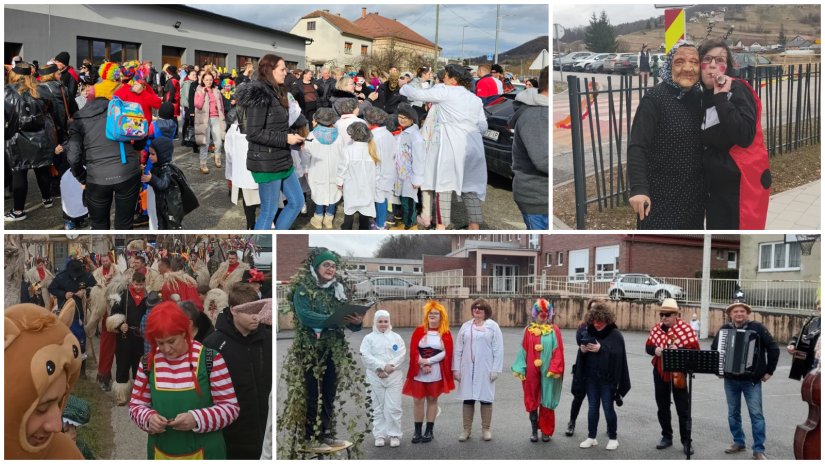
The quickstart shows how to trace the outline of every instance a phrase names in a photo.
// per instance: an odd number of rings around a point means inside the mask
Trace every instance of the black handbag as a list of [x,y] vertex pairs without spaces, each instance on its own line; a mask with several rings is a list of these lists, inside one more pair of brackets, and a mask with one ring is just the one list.
[[194,147],[196,145],[195,140],[195,130],[194,125],[189,125],[184,132],[182,141],[182,145],[190,147]]

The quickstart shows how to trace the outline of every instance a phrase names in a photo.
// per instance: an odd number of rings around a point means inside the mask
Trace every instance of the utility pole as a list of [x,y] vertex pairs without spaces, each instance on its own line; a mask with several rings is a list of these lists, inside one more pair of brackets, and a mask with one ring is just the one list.
[[[438,65],[439,49],[438,45],[439,29],[439,21],[440,5],[436,4],[436,22],[435,37],[434,60],[432,68],[434,70],[438,69]],[[463,39],[462,41],[462,47],[463,45]]]
[[500,27],[500,5],[497,5],[496,22],[495,43],[493,64],[498,63],[498,47]]
[[461,51],[461,55],[460,62],[461,60],[461,65],[464,66],[463,60],[464,58],[464,43],[465,31],[467,27],[470,27],[468,25],[464,25],[462,29],[462,34]]
[[699,338],[704,339],[708,337],[709,315],[710,296],[711,292],[710,273],[710,265],[712,241],[712,234],[705,234],[703,246],[703,260],[701,288],[700,307],[701,314],[700,321],[700,331]]

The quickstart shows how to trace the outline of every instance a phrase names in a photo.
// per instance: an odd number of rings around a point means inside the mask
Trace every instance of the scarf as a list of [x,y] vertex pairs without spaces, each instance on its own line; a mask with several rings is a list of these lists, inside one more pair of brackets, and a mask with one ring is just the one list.
[[139,306],[145,297],[146,294],[144,290],[137,291],[131,284],[129,287],[129,292],[136,306]]
[[314,268],[310,264],[309,267],[310,273],[314,280],[317,286],[325,289],[334,286],[334,295],[337,300],[342,302],[347,300],[346,292],[343,286],[337,279],[333,279],[323,284],[321,284],[317,274]]
[[[664,349],[670,345],[674,345],[682,349],[700,349],[699,343],[693,330],[688,323],[679,319],[666,332],[661,328],[661,324],[657,323],[651,328],[647,344]],[[661,356],[652,356],[651,364],[655,366],[661,378],[666,382],[671,381],[672,373],[663,371],[663,361]]]
[[337,139],[338,135],[338,129],[335,127],[330,127],[319,125],[312,130],[314,138],[324,145],[330,145]]

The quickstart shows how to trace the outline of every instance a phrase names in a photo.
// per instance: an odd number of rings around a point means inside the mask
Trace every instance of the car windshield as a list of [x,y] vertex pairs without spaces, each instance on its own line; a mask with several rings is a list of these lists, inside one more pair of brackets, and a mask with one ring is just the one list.
[[645,278],[650,280],[652,284],[656,285],[661,283],[662,280],[659,278],[652,276],[646,276]]

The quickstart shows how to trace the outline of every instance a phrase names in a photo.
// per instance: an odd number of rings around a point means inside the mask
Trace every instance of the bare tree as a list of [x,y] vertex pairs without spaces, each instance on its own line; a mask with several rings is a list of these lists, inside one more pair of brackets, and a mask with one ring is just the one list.
[[435,255],[444,255],[450,252],[451,248],[450,241],[450,237],[446,235],[392,235],[383,240],[375,254],[376,258],[415,259],[420,259],[424,254]]
[[5,287],[5,296],[4,301],[6,307],[20,302],[20,295],[25,269],[25,259],[20,235],[6,235],[4,240],[5,244],[4,261]]

